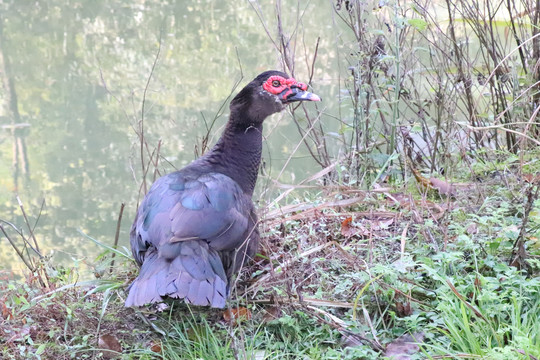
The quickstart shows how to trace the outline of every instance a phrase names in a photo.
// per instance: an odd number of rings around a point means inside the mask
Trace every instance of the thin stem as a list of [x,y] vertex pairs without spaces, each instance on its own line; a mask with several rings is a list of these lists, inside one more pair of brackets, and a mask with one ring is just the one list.
[[[118,245],[120,232],[121,225],[123,213],[125,207],[125,203],[121,203],[120,211],[118,217],[116,230],[113,248],[116,249]],[[109,273],[111,274],[113,270],[115,261],[115,257],[116,253],[114,251],[112,254],[111,260],[112,258]]]
[[27,260],[24,256],[20,249],[18,248],[14,242],[9,236],[2,225],[0,225],[0,229],[6,238],[17,253],[20,258],[31,272],[35,272],[35,269]]
[[143,174],[143,187],[145,195],[147,192],[146,176],[147,172],[146,166],[144,158],[144,149],[146,145],[146,147],[148,152],[148,146],[144,140],[144,121],[145,109],[146,97],[149,86],[151,80],[159,58],[161,50],[162,40],[162,34],[160,31],[160,35],[158,44],[158,48],[153,64],[144,89],[142,102],[141,109],[141,117],[139,123],[140,154],[142,174]]

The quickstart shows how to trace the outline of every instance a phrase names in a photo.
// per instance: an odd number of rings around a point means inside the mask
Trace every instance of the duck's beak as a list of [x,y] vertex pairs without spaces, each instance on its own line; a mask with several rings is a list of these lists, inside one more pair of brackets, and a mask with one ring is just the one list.
[[299,87],[295,85],[287,88],[282,92],[278,95],[283,103],[288,103],[298,101],[321,101],[321,98],[317,95],[303,90]]

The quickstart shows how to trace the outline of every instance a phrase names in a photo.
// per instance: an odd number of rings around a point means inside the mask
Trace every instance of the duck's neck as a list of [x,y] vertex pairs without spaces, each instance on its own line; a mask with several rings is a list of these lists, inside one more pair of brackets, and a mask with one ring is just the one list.
[[225,130],[216,144],[201,160],[205,162],[214,171],[225,174],[237,182],[246,194],[252,195],[256,183],[262,152],[262,123],[247,125],[249,122],[244,121],[240,124],[231,118],[227,124]]

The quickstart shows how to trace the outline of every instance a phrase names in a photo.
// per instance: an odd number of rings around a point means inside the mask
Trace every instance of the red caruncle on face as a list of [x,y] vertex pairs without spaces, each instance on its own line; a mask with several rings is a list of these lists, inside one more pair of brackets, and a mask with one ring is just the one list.
[[287,89],[289,89],[294,86],[297,87],[303,91],[307,91],[307,85],[303,83],[298,82],[293,78],[285,79],[283,76],[275,75],[268,78],[267,81],[263,84],[263,88],[267,91],[275,95],[280,94]]

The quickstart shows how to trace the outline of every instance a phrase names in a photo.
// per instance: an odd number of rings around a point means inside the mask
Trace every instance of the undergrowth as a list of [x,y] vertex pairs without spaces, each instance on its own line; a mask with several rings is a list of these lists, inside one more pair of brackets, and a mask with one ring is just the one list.
[[[95,267],[108,269],[114,252],[115,270],[99,272],[95,280],[77,283],[75,270],[47,268],[48,288],[41,284],[38,271],[23,283],[8,282],[2,285],[1,357],[7,359],[68,359],[77,358],[170,359],[372,359],[399,354],[409,359],[466,358],[493,359],[534,359],[540,357],[540,288],[539,271],[540,201],[527,195],[538,186],[522,180],[509,167],[503,174],[498,168],[486,169],[483,181],[468,182],[451,197],[442,196],[436,190],[418,191],[416,182],[370,192],[349,188],[326,188],[318,193],[306,193],[280,208],[271,209],[265,214],[262,226],[265,235],[259,257],[238,277],[230,308],[244,310],[243,315],[232,321],[220,310],[192,307],[169,300],[165,309],[127,309],[123,307],[126,286],[137,272],[128,254],[105,245]],[[526,258],[516,261],[515,246],[521,235],[525,240]],[[523,231],[523,218],[529,218]],[[526,209],[529,201],[533,202],[527,214]]]

